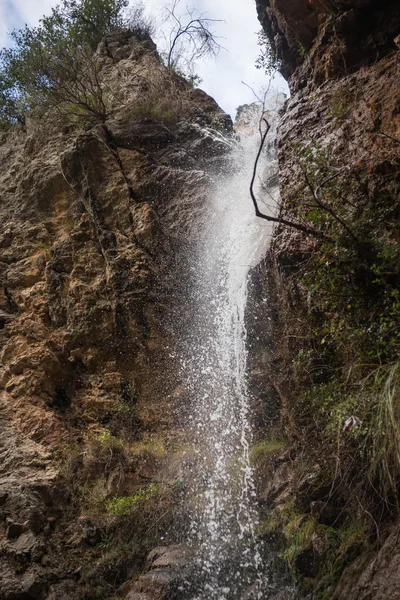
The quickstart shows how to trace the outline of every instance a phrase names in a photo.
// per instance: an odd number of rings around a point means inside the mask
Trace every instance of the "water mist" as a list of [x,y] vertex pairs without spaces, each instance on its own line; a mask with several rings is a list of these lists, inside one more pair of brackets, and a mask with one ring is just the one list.
[[[190,402],[185,428],[198,456],[197,467],[187,475],[191,495],[189,537],[196,556],[196,575],[188,593],[189,600],[233,600],[245,598],[265,599],[268,584],[263,563],[263,549],[257,539],[257,513],[254,483],[249,454],[252,437],[251,410],[246,371],[246,335],[245,318],[248,272],[261,260],[267,249],[271,231],[270,224],[255,217],[249,191],[249,184],[260,139],[258,124],[260,113],[252,106],[241,116],[240,141],[235,142],[228,166],[215,182],[214,191],[208,199],[207,222],[191,258],[192,274],[190,297],[192,319],[185,338],[182,360],[183,377]],[[261,198],[260,209],[273,211],[278,199],[275,156],[273,139],[277,114],[283,99],[281,94],[270,95],[270,108],[267,117],[273,124],[260,166],[263,184],[258,183],[257,195]]]

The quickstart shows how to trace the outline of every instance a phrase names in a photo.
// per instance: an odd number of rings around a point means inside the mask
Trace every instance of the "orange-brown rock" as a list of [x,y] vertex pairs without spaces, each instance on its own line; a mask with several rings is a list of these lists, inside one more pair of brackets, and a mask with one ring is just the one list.
[[[116,32],[98,47],[97,56],[112,103],[109,119],[101,125],[88,121],[83,128],[60,124],[54,116],[29,123],[27,129],[16,126],[0,134],[0,392],[1,396],[0,501],[0,597],[4,600],[20,598],[95,598],[79,582],[81,566],[90,565],[90,553],[103,539],[95,518],[80,513],[71,494],[80,473],[86,473],[98,498],[133,493],[156,477],[158,454],[145,435],[174,428],[170,394],[177,382],[157,376],[157,368],[174,342],[174,293],[185,268],[175,269],[181,263],[180,248],[193,241],[203,216],[203,200],[213,169],[229,148],[229,141],[214,128],[230,132],[231,120],[210,97],[164,68],[150,39],[140,40],[126,32]],[[149,82],[160,79],[175,88],[176,120],[166,125],[161,117],[135,113],[135,105]],[[58,561],[57,547],[65,559]]]

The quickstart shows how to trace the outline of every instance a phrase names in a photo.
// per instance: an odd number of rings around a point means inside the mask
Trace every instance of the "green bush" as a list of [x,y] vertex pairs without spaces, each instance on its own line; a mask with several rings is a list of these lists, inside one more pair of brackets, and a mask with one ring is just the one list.
[[120,517],[129,516],[139,507],[151,499],[156,497],[158,493],[158,487],[154,484],[151,485],[138,491],[135,495],[129,496],[116,496],[109,500],[104,502],[104,507],[105,511],[115,516]]
[[267,75],[271,75],[280,69],[280,62],[277,57],[276,49],[271,43],[267,35],[264,30],[258,31],[258,44],[261,50],[259,56],[257,57],[255,65],[257,69],[263,70]]
[[[19,122],[24,123],[27,115],[33,111],[42,111],[52,107],[62,113],[75,118],[90,115],[101,120],[105,119],[109,109],[107,95],[102,84],[100,67],[94,53],[98,43],[108,32],[125,24],[123,11],[128,6],[128,0],[62,0],[61,4],[53,8],[50,15],[41,19],[38,26],[31,28],[27,26],[20,30],[14,30],[11,35],[14,46],[0,50],[0,123],[5,124]],[[147,27],[141,17],[143,9],[136,9],[136,27],[143,36]]]

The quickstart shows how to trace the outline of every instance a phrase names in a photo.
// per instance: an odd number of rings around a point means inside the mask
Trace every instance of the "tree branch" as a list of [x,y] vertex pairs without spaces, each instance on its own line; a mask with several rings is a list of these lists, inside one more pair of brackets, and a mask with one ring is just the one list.
[[271,127],[268,121],[264,118],[261,119],[266,125],[266,130],[262,136],[261,141],[254,165],[252,177],[250,185],[250,193],[253,203],[255,209],[255,213],[257,217],[264,219],[270,222],[278,223],[295,229],[319,238],[327,238],[322,232],[318,231],[311,227],[305,226],[282,218],[264,214],[259,209],[258,203],[254,191],[254,185],[257,173],[258,165],[265,142],[266,139]]

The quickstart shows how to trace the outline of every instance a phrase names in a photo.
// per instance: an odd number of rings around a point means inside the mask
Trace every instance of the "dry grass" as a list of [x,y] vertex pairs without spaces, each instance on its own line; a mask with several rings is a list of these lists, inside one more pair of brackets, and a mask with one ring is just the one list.
[[400,478],[400,363],[397,362],[376,375],[373,389],[376,395],[371,398],[374,408],[369,425],[370,455],[370,462],[369,477],[372,482],[378,480],[381,485],[381,490],[387,493],[395,492],[399,484]]
[[129,114],[129,118],[147,119],[145,118],[163,122],[167,124],[176,124],[184,118],[185,112],[189,109],[191,105],[188,94],[191,88],[178,75],[162,67],[152,70],[151,76],[144,77],[137,94],[137,98],[130,109]]

